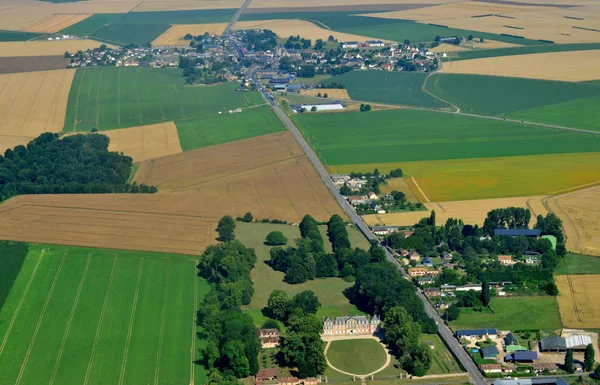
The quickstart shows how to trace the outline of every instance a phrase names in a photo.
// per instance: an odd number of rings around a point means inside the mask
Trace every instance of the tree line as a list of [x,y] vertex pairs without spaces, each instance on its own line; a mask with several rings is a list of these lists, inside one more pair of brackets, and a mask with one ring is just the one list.
[[108,151],[110,139],[103,134],[79,134],[61,138],[55,133],[43,133],[25,146],[19,145],[12,149],[7,149],[2,157],[0,154],[0,202],[20,194],[80,194],[103,193],[153,193],[157,191],[157,187],[128,182],[132,166],[132,158],[121,153]]

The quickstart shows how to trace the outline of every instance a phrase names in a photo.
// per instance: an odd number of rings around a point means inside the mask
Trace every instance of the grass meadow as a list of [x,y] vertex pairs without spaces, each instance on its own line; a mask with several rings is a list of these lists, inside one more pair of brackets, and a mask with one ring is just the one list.
[[16,281],[0,313],[0,384],[34,384],[42,382],[52,384],[202,384],[207,376],[203,367],[193,364],[201,341],[196,341],[195,313],[203,295],[209,290],[208,284],[196,275],[195,260],[180,255],[41,245],[31,245]]
[[427,75],[424,73],[390,72],[384,71],[352,71],[344,74],[332,77],[321,83],[326,85],[334,82],[344,85],[352,99],[380,103],[405,105],[432,108],[439,108],[448,107],[448,105],[433,97],[422,90],[422,86]]
[[[600,96],[600,88],[593,84],[517,78],[477,75],[447,74],[434,74],[426,81],[426,89],[435,95],[459,107],[461,112],[500,116],[513,116],[510,114],[519,111],[528,110],[587,98]],[[595,110],[587,108],[585,114],[594,114]]]
[[532,320],[536,320],[535,327],[539,329],[548,331],[558,329],[562,327],[557,303],[555,297],[547,296],[530,296],[528,297],[514,297],[500,298],[496,297],[492,299],[490,306],[493,310],[493,312],[488,309],[478,312],[469,308],[461,309],[461,314],[457,320],[450,322],[450,325],[453,330],[463,329],[496,328],[500,330],[528,330],[532,329]]
[[44,35],[44,34],[40,33],[28,32],[12,31],[4,30],[0,30],[0,42],[17,41],[26,41],[31,40]]
[[584,153],[523,156],[435,161],[380,163],[329,166],[332,173],[367,172],[375,169],[388,170],[401,167],[407,177],[414,177],[430,201],[448,201],[552,194],[599,181],[600,177],[600,152]]
[[92,38],[103,42],[121,45],[130,45],[128,44],[141,45],[148,44],[169,29],[171,25],[162,23],[160,24],[124,24],[115,23],[106,25],[95,31],[89,36]]
[[[339,278],[330,278],[318,279],[301,284],[292,285],[283,281],[284,273],[276,271],[266,264],[270,257],[270,246],[263,245],[267,234],[272,231],[282,231],[288,240],[288,245],[294,245],[294,240],[301,237],[297,226],[275,224],[247,223],[237,222],[236,238],[248,247],[254,248],[256,252],[258,261],[251,273],[255,291],[250,304],[244,309],[254,318],[256,325],[261,325],[265,319],[261,310],[266,307],[269,296],[273,290],[285,290],[291,297],[300,291],[310,290],[314,291],[322,305],[316,317],[351,315],[363,314],[355,306],[350,304],[343,292],[353,284],[350,282],[346,282]],[[352,246],[366,249],[370,246],[363,235],[353,228],[347,228]],[[325,247],[331,252],[331,245],[327,239],[325,226],[320,227],[325,243]]]
[[477,49],[448,53],[449,58],[442,59],[442,61],[449,61],[466,60],[482,58],[506,56],[540,53],[578,51],[593,50],[600,49],[600,43],[580,43],[576,44],[547,44],[506,48],[486,49]]
[[105,130],[152,124],[168,121],[176,121],[184,119],[195,119],[210,115],[217,115],[218,111],[223,111],[263,104],[264,101],[258,92],[236,92],[237,83],[233,83],[205,86],[185,86],[181,71],[176,69],[162,69],[107,67],[77,70],[70,92],[65,122],[64,131],[89,131],[93,129]]
[[293,119],[325,164],[333,165],[411,161],[444,160],[550,154],[599,151],[600,145],[600,136],[555,129],[551,129],[497,120],[493,120],[441,112],[410,110],[386,110],[384,111],[313,114],[308,113],[295,115]]
[[343,371],[356,374],[368,374],[380,368],[385,364],[387,357],[386,352],[379,342],[373,339],[353,339],[349,340],[332,341],[327,350],[327,357],[333,366]]
[[565,275],[588,274],[600,274],[600,257],[573,253],[569,253],[564,257],[563,261],[555,271],[555,275]]
[[186,151],[195,149],[273,133],[283,131],[284,127],[276,116],[267,105],[260,106],[246,109],[238,113],[229,113],[207,116],[199,119],[183,120],[176,123],[178,133],[183,151]]

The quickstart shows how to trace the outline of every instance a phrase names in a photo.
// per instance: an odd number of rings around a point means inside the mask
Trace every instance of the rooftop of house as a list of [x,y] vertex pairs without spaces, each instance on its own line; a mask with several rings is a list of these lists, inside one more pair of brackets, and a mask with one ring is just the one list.
[[539,229],[495,229],[494,231],[494,235],[497,236],[522,236],[539,237],[541,233]]
[[488,328],[484,329],[473,329],[457,330],[455,334],[459,337],[464,336],[477,336],[492,335],[496,335],[498,334],[498,330],[494,328]]
[[487,356],[494,355],[494,356],[499,354],[499,351],[497,347],[495,346],[488,346],[481,349],[481,352],[483,356]]

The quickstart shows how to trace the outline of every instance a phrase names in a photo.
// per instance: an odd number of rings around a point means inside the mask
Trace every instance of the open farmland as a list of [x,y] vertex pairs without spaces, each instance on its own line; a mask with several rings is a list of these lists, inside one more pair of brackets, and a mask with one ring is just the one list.
[[589,274],[600,274],[600,259],[598,256],[594,256],[572,253],[568,253],[555,271],[555,275],[566,275]]
[[44,132],[59,132],[63,125],[69,91],[75,70],[65,70],[31,72],[27,73],[7,74],[0,75],[0,114],[2,118],[0,122],[0,150],[3,154],[7,148],[27,144],[30,140]]
[[77,70],[69,96],[69,101],[65,123],[65,131],[89,131],[94,128],[104,130],[196,118],[216,114],[220,111],[226,111],[265,103],[258,92],[235,92],[237,83],[220,84],[209,86],[185,86],[181,71],[176,69],[153,69],[125,67],[101,67],[103,68]]
[[294,115],[293,119],[324,162],[329,165],[420,161],[551,154],[587,152],[596,152],[600,147],[600,136],[563,130],[544,128],[522,124],[439,112],[411,110],[387,110],[367,113],[353,112],[338,114],[308,114]]
[[0,42],[0,57],[28,57],[49,56],[64,55],[65,51],[72,52],[82,51],[99,47],[102,43],[91,40],[84,39],[80,40],[66,40],[50,41],[44,40],[21,42],[12,41],[4,42]]
[[105,25],[110,23],[123,16],[122,14],[111,14],[113,13],[105,14],[95,14],[77,23],[67,27],[60,31],[61,33],[68,34],[81,37],[90,35],[94,32],[100,29]]
[[327,94],[329,99],[350,99],[347,89],[325,88],[313,88],[315,89],[303,90],[299,93],[302,95],[311,96],[315,96]]
[[41,56],[39,57],[0,57],[0,74],[24,72],[40,71],[61,69],[65,69],[71,60],[62,56]]
[[173,122],[172,122],[151,125],[112,130],[102,133],[110,138],[109,151],[123,152],[127,155],[133,158],[133,162],[138,162],[182,152],[178,134],[177,128]]
[[[496,115],[507,114],[514,111],[534,108],[549,105],[595,96],[600,96],[600,88],[590,84],[503,77],[476,75],[450,74],[434,74],[427,80],[426,87],[428,91],[460,108],[462,112]],[[491,93],[495,94],[493,99],[484,97]]]
[[183,24],[173,25],[165,32],[156,38],[152,43],[153,46],[176,45],[180,45],[188,47],[191,41],[183,39],[186,34],[190,34],[195,36],[202,35],[205,33],[221,35],[228,23],[212,23],[210,24]]
[[528,156],[515,156],[496,158],[486,158],[433,161],[359,164],[328,166],[333,173],[348,173],[353,171],[371,172],[376,168],[382,171],[401,167],[406,176],[413,176],[429,200],[433,202],[512,197],[554,194],[600,181],[600,153],[588,153],[561,154]]
[[80,22],[91,16],[90,14],[60,14],[58,15],[54,15],[46,19],[42,20],[27,27],[22,30],[28,32],[51,33],[55,33],[64,29],[72,25]]
[[389,72],[385,71],[353,71],[345,74],[332,77],[322,82],[324,86],[333,83],[341,84],[345,86],[350,97],[355,100],[432,108],[439,108],[448,107],[446,104],[426,93],[421,88],[427,75],[422,73]]
[[586,274],[588,275],[559,275],[554,278],[559,290],[559,294],[557,298],[562,322],[565,327],[591,329],[600,327],[600,308],[598,298],[600,291],[600,275]]
[[33,39],[42,35],[42,34],[26,32],[0,30],[0,42],[19,41],[25,41]]
[[[454,62],[450,61],[444,64],[441,71],[443,73],[489,75],[498,76],[565,81],[580,81],[593,80],[600,77],[600,68],[597,64],[600,60],[600,49],[582,52],[577,51],[563,52],[539,53],[534,54],[465,60]],[[551,66],[546,63],[553,63]]]
[[176,124],[180,142],[184,151],[250,138],[273,133],[283,131],[284,127],[281,122],[267,105],[259,105],[259,106],[248,108],[238,112],[218,114],[195,119],[178,121]]
[[0,238],[20,241],[135,250],[170,252],[197,255],[208,245],[216,242],[215,222],[224,215],[242,216],[249,211],[257,218],[281,219],[291,222],[299,222],[305,214],[310,214],[320,221],[327,220],[334,214],[344,215],[341,210],[289,133],[285,132],[163,157],[141,163],[134,180],[138,183],[158,185],[159,192],[154,194],[44,195],[24,195],[16,197],[0,205]]
[[[465,224],[469,224],[482,226],[487,215],[492,210],[501,207],[521,207],[531,209],[533,219],[538,215],[545,215],[548,213],[541,203],[544,196],[533,196],[529,197],[522,197],[489,199],[456,201],[444,202],[427,202],[425,205],[428,211],[421,211],[366,215],[362,217],[368,225],[411,226],[418,222],[422,218],[427,216],[431,210],[435,210],[437,219],[440,223],[444,223],[450,218],[461,219]],[[535,223],[535,218],[532,223]]]
[[206,379],[206,369],[192,362],[198,359],[195,318],[198,304],[209,289],[208,284],[196,275],[196,260],[182,255],[40,245],[30,245],[23,266],[0,314],[0,379],[1,383],[30,384],[45,382],[52,384],[96,384],[169,383],[202,384]]
[[[280,231],[288,238],[288,245],[293,245],[294,240],[300,238],[299,228],[296,226],[276,224],[250,223],[238,223],[235,231],[237,239],[247,246],[255,249],[257,256],[257,262],[251,272],[255,290],[250,304],[244,308],[253,318],[258,326],[263,324],[265,318],[260,311],[268,305],[268,298],[273,290],[284,290],[291,296],[305,290],[310,290],[314,291],[322,305],[316,316],[337,316],[362,313],[355,308],[343,294],[344,290],[353,285],[351,282],[346,282],[340,278],[326,278],[318,279],[299,284],[289,284],[284,281],[284,273],[274,270],[264,262],[270,259],[269,251],[272,247],[264,244],[265,239],[270,231]],[[353,247],[368,249],[369,243],[359,231],[353,228],[348,228],[349,238]],[[326,250],[331,251],[331,245],[325,233],[326,227],[321,225],[320,229],[322,233]]]
[[243,4],[243,0],[221,0],[217,1],[211,0],[171,0],[167,1],[143,1],[131,12],[149,12],[166,11],[189,10],[204,10],[230,8],[239,8]]
[[[463,49],[454,53],[446,59],[442,59],[442,61],[452,61],[476,59],[483,58],[505,56],[523,55],[528,54],[554,52],[580,51],[595,50],[600,49],[600,43],[581,43],[579,44],[547,44],[536,46],[519,46],[508,48],[497,47],[497,49],[473,49],[469,50]],[[585,55],[584,51],[579,54]],[[477,48],[484,48],[483,45]],[[477,42],[474,43],[477,47]]]
[[597,107],[600,103],[600,95],[592,97],[577,99],[555,104],[523,110],[518,110],[508,114],[510,117],[543,123],[557,125],[588,130],[600,131],[600,120],[598,117]]
[[600,202],[598,198],[600,193],[600,186],[596,186],[580,190],[550,197],[546,202],[551,211],[562,219],[563,223],[563,228],[567,237],[566,245],[568,250],[581,253],[595,255],[600,255]]

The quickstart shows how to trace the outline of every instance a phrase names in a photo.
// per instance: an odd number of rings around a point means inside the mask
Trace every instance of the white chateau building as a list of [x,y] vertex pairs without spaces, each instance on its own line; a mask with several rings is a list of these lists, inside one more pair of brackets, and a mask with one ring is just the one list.
[[323,327],[323,335],[370,335],[374,334],[377,330],[381,321],[377,315],[375,315],[371,318],[364,316],[355,316],[337,317],[333,320],[328,317],[324,320]]

